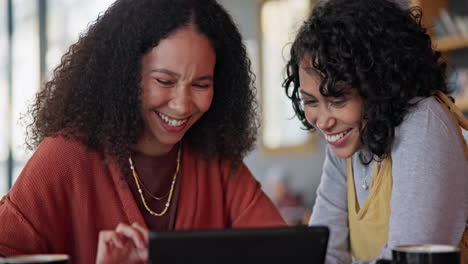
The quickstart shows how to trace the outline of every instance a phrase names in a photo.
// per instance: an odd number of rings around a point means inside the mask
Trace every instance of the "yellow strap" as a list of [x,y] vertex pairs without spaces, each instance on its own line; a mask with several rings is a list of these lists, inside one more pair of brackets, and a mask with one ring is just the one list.
[[466,130],[468,130],[468,120],[461,111],[452,101],[449,97],[439,90],[437,90],[432,92],[432,93],[435,97],[435,98],[443,107],[443,108],[449,115],[457,126],[459,135],[461,139],[464,144],[465,155],[468,160],[468,146],[460,127],[462,127]]
[[461,254],[461,263],[464,264],[468,264],[468,228],[465,228],[462,238],[459,244],[459,246]]
[[390,156],[387,156],[379,167],[379,161],[375,165],[372,174],[369,193],[364,203],[360,206],[357,200],[352,164],[352,158],[347,158],[347,189],[349,240],[353,260],[369,260],[376,259],[381,254],[382,246],[388,241],[388,237],[390,212],[390,203],[393,183],[392,174],[392,161]]
[[468,120],[464,115],[460,109],[455,105],[449,97],[439,90],[431,92],[439,102],[444,105],[447,106],[448,110],[454,115],[457,120],[458,124],[466,130],[468,130]]

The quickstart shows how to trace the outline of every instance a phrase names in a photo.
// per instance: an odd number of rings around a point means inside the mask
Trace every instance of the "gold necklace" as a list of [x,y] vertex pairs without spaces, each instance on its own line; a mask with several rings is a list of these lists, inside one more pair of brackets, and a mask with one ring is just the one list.
[[169,191],[164,195],[160,197],[153,195],[144,184],[142,180],[140,179],[138,174],[136,174],[137,179],[139,183],[143,190],[144,191],[152,198],[159,201],[165,198],[169,195],[170,191]]
[[[176,168],[168,195],[167,201],[165,205],[165,208],[159,213],[155,212],[151,209],[149,207],[144,197],[142,189],[140,185],[140,180],[138,175],[134,167],[132,159],[130,154],[129,160],[130,168],[132,172],[138,191],[143,204],[145,208],[151,215],[158,216],[163,216],[167,211],[170,205],[176,181],[177,176],[179,171],[180,165],[181,147],[181,143],[179,143],[179,147],[177,155]],[[156,197],[159,198],[161,197]],[[163,198],[162,196],[161,199]]]

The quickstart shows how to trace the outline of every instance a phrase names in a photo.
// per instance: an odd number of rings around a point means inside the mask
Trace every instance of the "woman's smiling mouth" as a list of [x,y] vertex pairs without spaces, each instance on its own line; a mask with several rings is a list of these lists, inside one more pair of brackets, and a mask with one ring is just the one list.
[[156,112],[159,117],[168,125],[172,127],[176,127],[181,126],[187,122],[188,118],[182,119],[174,119],[160,112]]
[[343,140],[348,133],[353,129],[351,128],[340,133],[332,135],[323,134],[328,143],[332,144],[333,145],[339,145],[345,140]]

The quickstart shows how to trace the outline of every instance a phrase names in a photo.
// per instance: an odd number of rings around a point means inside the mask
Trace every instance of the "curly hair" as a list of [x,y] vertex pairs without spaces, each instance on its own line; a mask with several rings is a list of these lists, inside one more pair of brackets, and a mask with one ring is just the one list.
[[127,161],[131,145],[135,144],[144,126],[140,111],[141,99],[140,75],[141,59],[163,39],[182,27],[192,25],[209,40],[216,54],[216,63],[214,73],[214,95],[211,107],[203,116],[187,133],[184,138],[191,148],[198,149],[206,159],[215,155],[230,159],[237,163],[253,148],[256,138],[258,123],[256,97],[254,78],[241,36],[231,17],[222,6],[213,0],[118,0],[90,26],[88,30],[63,56],[59,65],[54,71],[53,77],[38,93],[29,113],[32,117],[32,122],[28,125],[26,142],[29,149],[35,149],[44,138],[60,134],[67,138],[74,137],[79,138],[89,149],[100,149],[116,158],[122,170]]
[[307,121],[300,100],[299,65],[305,59],[320,73],[322,79],[319,90],[322,95],[337,97],[346,93],[343,83],[356,89],[364,102],[363,119],[367,121],[360,138],[365,150],[360,156],[362,164],[368,164],[373,160],[381,160],[390,153],[395,134],[395,127],[399,126],[410,108],[414,106],[413,97],[431,97],[431,91],[438,90],[448,94],[446,79],[446,63],[442,61],[440,52],[433,50],[430,37],[421,23],[422,13],[420,8],[404,9],[393,2],[385,0],[329,0],[320,3],[315,7],[311,15],[302,25],[291,47],[291,57],[286,66],[286,78],[283,84],[287,95],[291,100],[296,115],[306,128],[313,131],[314,127]]

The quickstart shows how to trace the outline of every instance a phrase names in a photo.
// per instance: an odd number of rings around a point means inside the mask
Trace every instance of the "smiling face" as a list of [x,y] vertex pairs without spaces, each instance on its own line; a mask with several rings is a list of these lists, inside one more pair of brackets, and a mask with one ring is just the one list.
[[319,90],[320,84],[322,80],[319,74],[316,70],[302,63],[299,72],[301,98],[304,108],[305,115],[309,123],[315,127],[324,137],[335,155],[341,158],[349,158],[361,147],[360,136],[364,123],[362,118],[363,108],[363,101],[356,89],[350,88],[347,93],[340,97],[326,97],[321,94]]
[[203,114],[209,110],[212,101],[214,90],[213,83],[216,55],[208,39],[203,35],[197,32],[191,25],[178,30],[159,42],[159,44],[143,56],[141,64],[141,86],[142,90],[141,99],[141,112],[145,126],[135,149],[149,155],[160,155],[168,152],[174,144],[180,141],[191,126],[201,118]]

